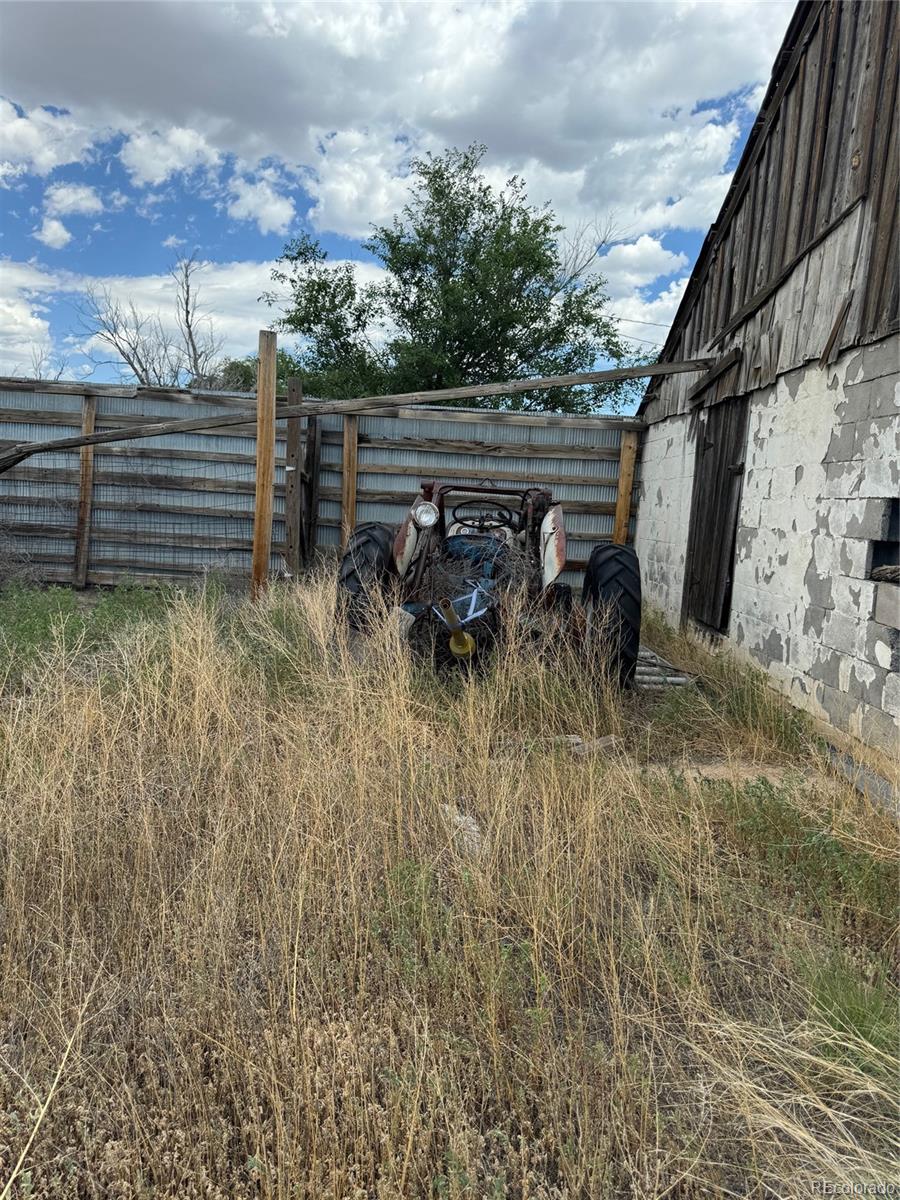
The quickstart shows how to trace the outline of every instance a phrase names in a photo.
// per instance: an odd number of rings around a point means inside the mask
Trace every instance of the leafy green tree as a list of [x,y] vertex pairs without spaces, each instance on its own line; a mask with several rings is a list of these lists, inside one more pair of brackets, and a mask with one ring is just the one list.
[[[364,247],[384,270],[382,281],[360,284],[351,264],[328,264],[326,251],[306,234],[289,242],[272,276],[290,298],[279,328],[299,336],[297,362],[309,394],[338,398],[451,387],[593,370],[602,362],[635,363],[607,312],[603,280],[594,268],[600,240],[583,236],[561,243],[564,231],[548,206],[537,208],[528,202],[524,181],[514,176],[498,191],[478,172],[486,147],[476,145],[412,161],[410,200],[389,226],[375,226]],[[539,390],[500,400],[485,398],[482,407],[586,412],[619,407],[641,388],[628,383],[567,389]],[[270,304],[283,298],[270,293]]]
[[[255,392],[257,383],[258,355],[253,354],[240,359],[229,359],[222,364],[212,386],[225,391],[248,392]],[[303,373],[301,365],[296,358],[287,351],[279,348],[276,357],[276,392],[282,395],[287,393],[287,380],[293,377],[302,377]]]

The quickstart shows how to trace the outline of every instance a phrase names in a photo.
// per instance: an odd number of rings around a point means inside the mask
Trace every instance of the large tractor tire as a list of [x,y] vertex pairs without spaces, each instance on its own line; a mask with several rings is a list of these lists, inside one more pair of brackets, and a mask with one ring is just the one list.
[[631,546],[607,544],[595,547],[589,558],[583,585],[582,602],[586,610],[588,637],[596,642],[596,649],[603,655],[610,678],[616,680],[623,687],[631,683],[635,675],[640,643],[641,607],[641,582],[638,558]]
[[395,574],[393,555],[394,532],[387,524],[374,522],[358,524],[351,535],[340,565],[338,580],[338,609],[352,630],[361,631],[367,627],[372,598],[386,593]]

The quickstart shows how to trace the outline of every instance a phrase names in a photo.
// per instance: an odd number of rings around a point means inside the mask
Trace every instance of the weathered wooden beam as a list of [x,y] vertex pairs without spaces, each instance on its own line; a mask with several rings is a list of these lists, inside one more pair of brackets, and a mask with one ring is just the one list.
[[[589,486],[618,488],[618,475],[595,476],[586,473],[576,474],[566,474],[525,471],[490,470],[462,468],[448,465],[443,467],[430,466],[417,474],[415,478],[453,482],[457,481],[483,483],[521,483],[523,487],[548,484],[554,487],[561,485]],[[362,462],[358,466],[358,475],[409,475],[409,468],[395,464]]]
[[[400,475],[409,477],[412,483],[422,479],[467,482],[519,483],[523,486],[548,484],[554,487],[565,485],[618,488],[618,475],[563,474],[526,471],[493,470],[430,466],[416,474],[397,464],[381,463],[359,463],[358,476]],[[253,494],[256,486],[253,480],[231,480],[223,477],[115,472],[99,470],[95,462],[94,484],[116,486],[129,490],[135,487],[168,491],[215,493],[219,496]],[[79,483],[81,471],[64,468],[40,468],[21,466],[11,470],[6,477],[11,481],[25,481],[75,485]],[[38,495],[28,498],[16,493],[0,493],[0,504],[31,503],[48,504],[47,497]],[[77,507],[77,494],[63,500],[54,497],[53,504]],[[204,510],[213,516],[225,511],[217,505],[207,505]],[[324,470],[340,473],[340,463],[324,464]],[[275,482],[274,491],[276,498],[285,494],[285,486]],[[617,459],[619,450],[610,450],[610,464]],[[304,469],[303,488],[307,488],[309,482]],[[304,520],[309,516],[307,504],[304,500]],[[94,500],[94,509],[101,509],[104,505]],[[133,503],[138,508],[143,506],[142,500]],[[252,517],[252,506],[244,510]]]
[[[137,385],[90,383],[90,390],[93,394],[133,399],[154,399],[181,404],[213,403],[225,407],[246,409],[248,400],[254,399],[255,393],[222,394],[204,390]],[[0,391],[10,391],[81,396],[85,393],[85,383],[75,382],[34,380],[0,376]]]
[[259,335],[258,377],[257,386],[257,429],[256,452],[257,457],[251,585],[251,595],[257,600],[265,590],[268,579],[271,552],[274,486],[275,434],[276,356],[277,336],[273,331],[263,330]]
[[406,408],[400,406],[384,411],[379,410],[369,415],[387,415],[413,419],[481,424],[518,425],[536,428],[596,428],[601,422],[604,428],[617,429],[643,429],[646,423],[637,418],[608,416],[604,414],[590,415],[576,415],[535,412],[507,412],[495,410],[449,409],[445,408],[432,413],[426,408]]
[[[631,513],[634,473],[639,437],[637,431],[624,431],[621,443],[617,502],[616,500],[612,541],[617,544],[624,544],[628,541],[629,521]],[[564,504],[564,509],[572,506]]]
[[[277,414],[279,419],[297,416],[360,413],[394,403],[412,405],[436,401],[520,394],[532,390],[591,385],[595,383],[703,371],[714,365],[713,358],[696,359],[551,377],[384,396],[372,396],[348,400],[286,406]],[[93,445],[233,426],[256,421],[257,412],[244,412],[171,422],[156,422],[127,429],[108,430],[86,437],[63,438],[47,442],[21,443],[0,455],[0,473],[36,453],[77,448],[87,444]]]
[[[597,445],[561,445],[553,443],[521,443],[458,441],[454,440],[406,437],[384,438],[361,434],[358,439],[360,446],[384,449],[421,450],[438,454],[469,454],[490,457],[510,458],[525,457],[533,458],[598,459],[614,460],[619,457],[618,447]],[[422,478],[426,478],[432,467],[423,467],[418,471]],[[333,444],[334,434],[325,434],[326,443]]]
[[[196,534],[166,531],[140,530],[140,546],[167,546],[197,550],[231,550],[252,553],[252,541],[250,536],[205,536],[199,546]],[[5,529],[4,536],[15,537],[41,537],[57,540],[75,541],[74,528],[39,522],[20,522]],[[132,546],[135,540],[135,530],[99,527],[92,532],[93,542],[108,542]],[[283,542],[275,541],[271,548],[281,553],[285,548]],[[39,557],[39,551],[34,556]]]
[[[119,456],[137,459],[186,460],[195,460],[201,462],[215,462],[233,464],[255,465],[255,454],[220,452],[201,450],[188,450],[166,446],[162,449],[137,446],[130,442],[123,445],[109,444],[95,447],[95,454],[106,456]],[[276,466],[285,466],[285,458],[278,456],[276,443]]]
[[354,414],[344,415],[342,467],[341,522],[341,549],[345,550],[356,522],[358,445],[358,416]]
[[743,352],[740,347],[734,347],[715,363],[717,364],[708,372],[689,390],[685,399],[689,405],[700,401],[710,386],[730,369],[742,360]]
[[[79,497],[76,530],[76,539],[73,570],[73,583],[76,588],[83,589],[86,585],[89,555],[92,515],[94,449],[92,445],[83,445],[80,451]],[[97,396],[86,393],[83,398],[82,413],[82,434],[89,437],[94,431],[97,408]]]
[[[188,515],[203,518],[210,528],[217,519],[242,520],[250,524],[255,520],[253,507],[228,507],[216,505],[169,503],[148,499],[144,500],[113,500],[92,502],[94,511],[123,512],[141,512],[165,515]],[[7,505],[40,508],[53,508],[62,514],[77,509],[78,501],[74,498],[55,499],[49,502],[45,497],[31,495],[23,496],[0,494],[0,509]],[[402,491],[368,489],[357,491],[357,504],[373,503],[394,505],[406,509],[415,497],[415,490],[410,488]],[[575,513],[612,515],[618,510],[615,502],[578,499],[561,501],[566,512]],[[321,489],[321,499],[339,502],[343,500],[343,488],[331,487]],[[458,488],[459,495],[472,494],[466,492],[466,482],[461,482]],[[284,520],[283,515],[274,513],[272,523]],[[14,527],[5,532],[15,532]],[[197,543],[197,535],[192,535]],[[199,544],[204,545],[202,537]]]

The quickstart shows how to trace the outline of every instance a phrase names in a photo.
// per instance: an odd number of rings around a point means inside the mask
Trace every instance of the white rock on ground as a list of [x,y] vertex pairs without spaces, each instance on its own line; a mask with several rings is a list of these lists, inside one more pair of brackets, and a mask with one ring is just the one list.
[[442,811],[453,832],[454,842],[461,853],[470,858],[479,858],[481,853],[483,844],[482,833],[478,823],[472,815],[464,812],[455,805],[446,803],[441,805]]

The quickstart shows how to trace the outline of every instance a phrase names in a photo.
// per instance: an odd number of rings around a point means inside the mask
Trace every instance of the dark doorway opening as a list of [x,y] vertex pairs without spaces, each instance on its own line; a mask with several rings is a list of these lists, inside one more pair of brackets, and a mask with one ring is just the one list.
[[723,633],[727,631],[730,613],[735,554],[735,542],[739,514],[750,402],[745,398],[730,398],[697,414],[699,424],[687,555],[683,614],[711,630]]

